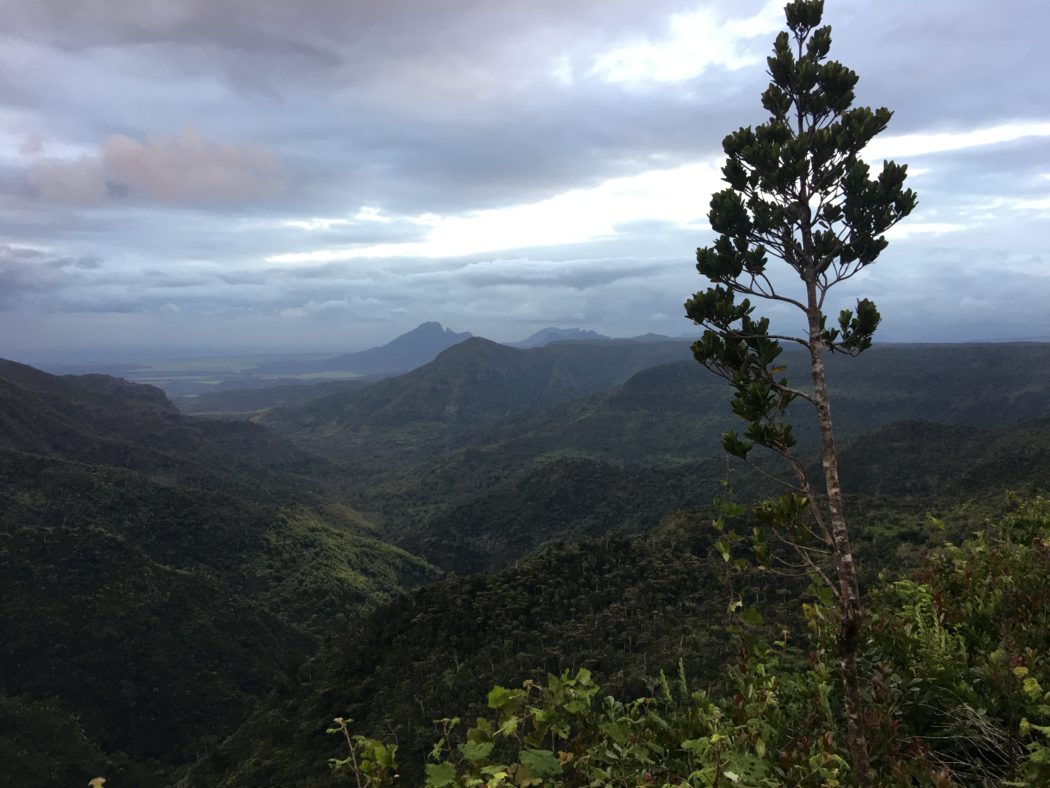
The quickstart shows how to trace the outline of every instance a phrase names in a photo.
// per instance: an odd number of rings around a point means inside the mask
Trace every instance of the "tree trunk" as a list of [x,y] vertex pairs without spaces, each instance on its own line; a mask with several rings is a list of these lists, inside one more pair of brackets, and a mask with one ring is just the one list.
[[873,785],[859,685],[857,661],[858,640],[864,616],[854,562],[845,521],[843,499],[838,476],[838,466],[822,352],[820,314],[814,282],[810,281],[808,287],[809,346],[812,377],[821,437],[821,455],[831,522],[832,556],[839,588],[839,625],[837,643],[843,687],[849,749],[858,784],[865,787]]

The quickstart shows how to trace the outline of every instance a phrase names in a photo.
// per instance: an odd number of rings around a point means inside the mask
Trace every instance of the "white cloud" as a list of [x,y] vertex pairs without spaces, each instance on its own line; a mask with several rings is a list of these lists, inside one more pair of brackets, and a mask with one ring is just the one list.
[[[593,188],[572,190],[539,202],[450,216],[423,215],[391,218],[374,206],[361,207],[355,219],[384,222],[396,219],[431,228],[424,240],[321,249],[274,255],[266,260],[275,263],[329,262],[365,258],[406,257],[442,258],[533,247],[575,244],[616,238],[616,227],[634,222],[657,221],[681,227],[707,228],[706,215],[710,194],[724,187],[719,170],[721,159],[712,158],[671,168],[648,171],[637,175],[611,179]],[[1050,136],[1050,123],[1007,124],[964,132],[907,134],[876,139],[865,152],[869,160],[892,156],[902,158],[994,145],[1026,138]],[[965,221],[908,221],[893,228],[891,237],[902,239],[922,235],[941,235],[962,231],[972,226],[975,216]],[[1013,200],[1010,205],[988,205],[1041,212],[1048,209],[1047,199]],[[929,172],[929,168],[918,167],[911,173],[918,176]],[[337,220],[312,220],[319,228]]]
[[540,202],[445,217],[426,214],[405,220],[432,227],[423,241],[334,248],[270,256],[266,261],[276,263],[328,262],[360,258],[399,257],[452,257],[504,250],[580,243],[616,237],[616,226],[639,221],[654,221],[688,227],[706,227],[706,215],[710,194],[721,187],[720,160],[712,159],[668,169],[654,170],[632,176],[611,179],[593,188],[572,190]]
[[556,83],[566,87],[571,87],[575,81],[575,73],[573,63],[571,58],[568,54],[563,54],[554,59],[550,71],[550,75]]
[[287,220],[281,223],[283,226],[310,231],[315,231],[320,230],[325,231],[329,230],[333,227],[347,224],[349,220],[336,218],[329,218],[311,217],[313,218],[298,220]]
[[393,218],[383,215],[378,207],[372,206],[362,206],[355,215],[354,218],[360,221],[365,221],[385,223],[391,222]]
[[1013,207],[1020,210],[1028,210],[1040,212],[1050,212],[1050,196],[1046,197],[1033,199],[1019,199],[1013,202]]
[[877,137],[864,151],[865,158],[874,160],[883,159],[904,159],[918,156],[943,153],[1011,142],[1032,137],[1050,137],[1050,122],[1009,123],[962,132],[921,132],[912,134]]
[[783,3],[779,0],[770,0],[753,16],[722,19],[712,9],[702,7],[690,12],[675,14],[669,20],[667,37],[660,41],[640,41],[603,53],[594,59],[592,73],[609,82],[631,84],[651,82],[679,82],[696,77],[712,66],[719,66],[734,70],[746,67],[760,61],[760,55],[746,46],[749,41],[779,29],[783,22]]
[[1029,198],[999,197],[987,202],[982,203],[976,208],[989,218],[998,216],[1015,215],[1019,212],[1031,212],[1040,217],[1050,216],[1050,196],[1045,197]]
[[898,240],[921,235],[943,235],[968,229],[973,226],[949,222],[914,222],[906,221],[891,228],[887,233],[890,238]]

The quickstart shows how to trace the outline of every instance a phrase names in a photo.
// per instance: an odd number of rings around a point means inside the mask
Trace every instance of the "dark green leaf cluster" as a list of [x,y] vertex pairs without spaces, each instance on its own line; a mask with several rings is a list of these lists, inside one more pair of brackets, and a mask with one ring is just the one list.
[[[874,261],[887,244],[885,233],[915,208],[916,195],[904,186],[907,167],[886,161],[878,177],[870,178],[870,168],[860,157],[865,147],[886,127],[892,115],[888,109],[852,108],[857,74],[828,57],[831,41],[830,27],[818,27],[824,4],[818,0],[797,0],[785,7],[789,30],[779,34],[767,63],[771,81],[761,100],[770,118],[756,128],[742,127],[722,141],[727,158],[722,171],[729,188],[712,195],[708,218],[718,237],[710,246],[697,249],[697,271],[715,284],[711,290],[695,294],[686,305],[687,316],[708,329],[731,338],[756,332],[748,300],[734,305],[734,293],[789,304],[809,312],[822,310],[827,291]],[[840,329],[813,336],[812,330],[795,342],[823,342],[831,349],[856,354],[867,348],[879,319],[873,303],[865,301],[857,305],[856,316],[844,312]],[[770,254],[787,263],[807,286],[807,297],[797,299],[779,292],[767,269]],[[706,351],[698,356],[703,363],[718,355]]]
[[709,216],[712,228],[722,236],[710,247],[698,250],[698,271],[716,282],[764,271],[766,250],[771,249],[802,276],[825,273],[833,264],[841,270],[854,262],[861,266],[871,263],[885,246],[884,233],[915,207],[915,193],[903,188],[907,167],[886,162],[878,179],[869,179],[869,168],[859,157],[865,146],[886,127],[893,113],[887,109],[851,108],[858,75],[838,62],[826,60],[831,41],[829,26],[813,30],[812,21],[820,19],[823,3],[801,1],[786,6],[790,34],[783,31],[775,41],[774,54],[767,61],[771,83],[761,98],[770,120],[756,128],[744,127],[728,135],[722,143],[727,159],[722,172],[730,188],[713,196]]
[[769,335],[769,319],[764,317],[756,321],[750,317],[754,310],[748,298],[736,303],[733,289],[717,286],[695,296],[686,304],[687,314],[698,323],[711,326],[692,347],[694,356],[700,363],[729,381],[735,390],[732,405],[733,412],[748,423],[744,441],[731,431],[723,436],[723,446],[732,455],[745,459],[752,445],[756,444],[780,451],[791,448],[796,442],[791,425],[784,420],[785,411],[799,393],[790,388],[782,373],[784,368],[776,363],[782,351],[780,343]]
[[826,316],[822,316],[821,329],[821,341],[830,348],[838,349],[851,355],[857,355],[871,346],[873,334],[881,321],[881,316],[873,302],[866,298],[858,300],[855,313],[851,310],[842,310],[838,317],[839,329],[826,329]]
[[922,568],[907,579],[881,585],[871,597],[872,634],[866,659],[875,666],[873,691],[895,696],[885,709],[885,736],[915,737],[939,772],[952,778],[943,785],[1047,785],[1050,776],[1050,500],[1038,497],[1015,502],[1016,510],[982,529],[961,545],[948,544],[928,557]]

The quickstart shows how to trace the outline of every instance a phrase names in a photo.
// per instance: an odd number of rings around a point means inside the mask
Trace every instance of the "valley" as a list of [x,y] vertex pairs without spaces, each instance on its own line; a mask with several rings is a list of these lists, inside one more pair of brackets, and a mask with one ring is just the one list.
[[[710,525],[718,495],[749,501],[772,491],[760,474],[722,455],[717,436],[733,425],[724,387],[684,355],[682,342],[587,341],[518,350],[474,337],[407,373],[370,383],[295,386],[309,395],[251,409],[255,389],[215,393],[210,416],[182,415],[158,389],[101,375],[55,376],[9,361],[0,366],[0,547],[8,568],[2,575],[4,648],[0,683],[5,719],[30,719],[44,734],[8,743],[4,754],[25,785],[42,785],[45,762],[56,780],[79,781],[89,765],[118,782],[151,785],[327,784],[325,761],[339,748],[322,730],[325,720],[347,712],[366,730],[396,736],[407,763],[421,763],[431,742],[430,720],[462,713],[464,698],[481,698],[488,686],[585,666],[614,692],[643,693],[648,679],[684,659],[691,675],[713,677],[730,651],[722,620],[726,595]],[[1050,482],[1050,345],[877,346],[859,363],[830,366],[844,470],[863,577],[917,565],[924,550],[965,535],[1012,506],[1006,495],[1040,495]],[[757,589],[795,616],[780,584],[758,578]],[[43,741],[83,740],[67,757],[45,747]],[[800,424],[803,448],[814,439]]]

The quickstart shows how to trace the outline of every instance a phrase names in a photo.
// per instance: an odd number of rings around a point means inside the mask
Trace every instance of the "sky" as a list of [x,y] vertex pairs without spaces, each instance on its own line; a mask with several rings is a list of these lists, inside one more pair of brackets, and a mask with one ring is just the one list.
[[[0,0],[0,356],[25,360],[112,360],[158,353],[345,351],[380,344],[428,319],[498,340],[517,340],[544,326],[577,326],[614,336],[690,333],[681,303],[707,283],[695,271],[695,249],[714,239],[706,218],[711,193],[721,188],[722,139],[730,130],[764,122],[765,59],[783,22],[783,0],[222,0]],[[832,26],[832,56],[858,72],[857,104],[892,108],[895,118],[864,156],[907,163],[920,206],[896,229],[879,261],[834,291],[832,314],[861,295],[875,300],[885,318],[878,337],[888,341],[1050,340],[1050,195],[1050,4],[1037,0],[870,0],[827,0],[824,21]]]

